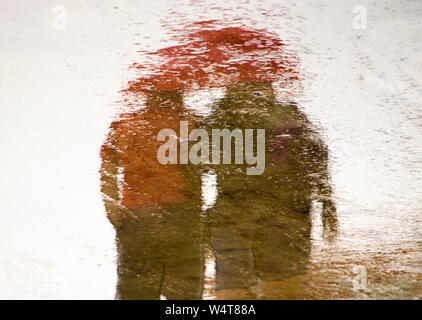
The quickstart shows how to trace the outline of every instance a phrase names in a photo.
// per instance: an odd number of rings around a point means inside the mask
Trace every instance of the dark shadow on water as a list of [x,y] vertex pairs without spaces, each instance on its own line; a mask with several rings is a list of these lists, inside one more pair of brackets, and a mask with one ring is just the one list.
[[[107,212],[116,229],[119,257],[118,297],[124,299],[157,299],[162,295],[170,299],[200,299],[202,294],[204,247],[210,246],[216,258],[216,289],[249,288],[261,281],[275,281],[305,273],[310,251],[310,236],[311,224],[309,213],[314,200],[321,201],[329,230],[335,230],[335,210],[331,201],[327,167],[328,153],[321,139],[312,129],[308,120],[295,104],[285,105],[277,103],[270,83],[248,83],[229,87],[225,98],[218,102],[212,115],[203,121],[187,113],[178,94],[151,94],[145,111],[126,115],[112,126],[108,142],[103,148],[102,185]],[[178,133],[180,120],[189,121],[190,128],[199,127],[210,131],[215,128],[266,129],[266,165],[263,175],[246,175],[247,164],[195,165],[160,165],[155,156],[160,144],[156,140],[158,131],[164,128],[172,128]],[[215,205],[207,211],[205,219],[201,217],[201,174],[211,169],[217,174],[218,196]],[[119,182],[118,176],[119,166],[124,168],[123,181]]]
[[[206,252],[211,251],[216,260],[214,286],[217,291],[241,289],[250,290],[250,298],[261,298],[253,289],[258,283],[267,282],[273,283],[305,273],[310,253],[311,241],[311,221],[309,215],[314,200],[322,204],[323,224],[330,233],[335,233],[336,225],[335,210],[331,197],[327,165],[328,157],[327,148],[306,117],[295,104],[281,104],[277,102],[271,84],[281,79],[284,84],[297,82],[296,59],[286,51],[284,42],[263,32],[236,27],[219,28],[209,21],[191,26],[193,32],[184,34],[188,44],[161,49],[152,55],[168,59],[156,72],[130,82],[125,94],[147,96],[146,108],[133,112],[122,113],[111,125],[107,139],[101,150],[101,186],[107,214],[116,231],[119,260],[117,297],[123,299],[158,299],[163,296],[169,299],[202,299],[205,281],[204,269]],[[265,171],[260,175],[246,175],[247,164],[229,164],[213,165],[173,164],[161,165],[157,159],[157,151],[164,142],[157,141],[158,131],[168,128],[179,132],[180,121],[187,121],[190,129],[203,128],[211,135],[212,129],[265,129]],[[212,115],[204,118],[196,116],[183,105],[183,92],[192,88],[226,87],[226,97],[214,103]],[[215,204],[203,212],[201,193],[201,175],[211,171],[217,176],[218,194]],[[135,64],[135,68],[146,69]]]

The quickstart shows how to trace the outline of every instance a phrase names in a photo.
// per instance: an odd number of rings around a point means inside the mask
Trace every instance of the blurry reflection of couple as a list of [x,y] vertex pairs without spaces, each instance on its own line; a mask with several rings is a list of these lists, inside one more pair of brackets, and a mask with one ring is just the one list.
[[[298,80],[294,57],[286,53],[285,44],[274,36],[238,27],[218,28],[213,23],[199,23],[192,26],[184,37],[185,44],[166,48],[152,54],[166,60],[155,72],[129,83],[124,95],[131,96],[146,95],[146,106],[135,111],[124,112],[111,124],[109,134],[102,148],[101,185],[107,214],[116,231],[119,259],[117,297],[123,299],[157,299],[164,296],[170,299],[201,299],[204,294],[205,273],[204,268],[206,252],[211,252],[215,260],[215,287],[217,293],[226,290],[244,290],[249,298],[261,298],[255,289],[259,283],[279,281],[305,273],[310,251],[310,210],[314,201],[321,202],[323,224],[328,233],[334,234],[336,227],[335,208],[332,202],[327,166],[328,156],[327,149],[305,116],[294,103],[278,103],[271,84],[278,80],[290,84]],[[188,121],[190,128],[217,129],[266,129],[265,170],[262,175],[245,175],[246,164],[176,164],[161,165],[157,159],[157,152],[162,142],[156,141],[160,129],[169,128],[178,132],[180,121]],[[225,88],[225,97],[213,103],[211,114],[205,117],[197,115],[184,105],[183,95],[188,89]],[[210,172],[216,175],[218,195],[215,203],[204,212],[201,194],[201,176]]]

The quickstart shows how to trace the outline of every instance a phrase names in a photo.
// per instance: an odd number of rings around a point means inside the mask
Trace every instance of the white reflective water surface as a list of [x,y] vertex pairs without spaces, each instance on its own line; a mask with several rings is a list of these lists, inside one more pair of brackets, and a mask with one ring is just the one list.
[[[56,2],[47,0],[41,4],[24,1],[3,1],[0,5],[0,55],[1,59],[0,126],[2,153],[0,164],[4,170],[0,188],[2,222],[0,226],[0,298],[114,298],[116,281],[114,232],[106,217],[99,189],[99,150],[109,125],[118,107],[119,91],[132,74],[128,66],[143,59],[142,51],[159,49],[174,44],[169,30],[197,21],[217,19],[228,25],[243,25],[275,32],[300,59],[301,87],[278,91],[281,100],[294,99],[319,130],[330,150],[330,170],[338,217],[338,234],[333,238],[325,238],[317,204],[311,215],[313,221],[311,261],[307,275],[259,288],[267,298],[422,298],[422,54],[422,3],[415,1],[360,1],[367,8],[367,28],[359,31],[353,28],[355,1],[122,1],[117,4],[106,4],[102,1],[79,2],[60,1],[66,12],[66,29],[58,30],[53,27]],[[205,101],[221,96],[220,92],[185,95],[186,105],[193,108],[201,102],[197,115],[204,116],[212,112]],[[204,210],[214,202],[212,193],[204,193]],[[213,277],[213,258],[208,256],[209,278]],[[225,292],[223,297],[243,297],[241,292]],[[212,189],[211,176],[203,184]]]

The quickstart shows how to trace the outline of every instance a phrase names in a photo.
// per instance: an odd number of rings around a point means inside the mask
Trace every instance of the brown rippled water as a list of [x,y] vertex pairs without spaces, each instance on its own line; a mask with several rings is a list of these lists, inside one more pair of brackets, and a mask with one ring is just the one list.
[[[54,30],[51,25],[53,1],[40,8],[19,2],[5,1],[3,7],[2,61],[8,61],[1,80],[7,90],[2,93],[2,125],[5,154],[18,154],[17,159],[1,158],[6,171],[1,188],[5,217],[2,229],[0,296],[7,298],[51,298],[310,299],[422,298],[422,222],[421,215],[422,165],[421,80],[421,5],[414,1],[378,1],[362,3],[367,9],[367,30],[353,29],[354,1],[285,1],[194,1],[126,1],[113,7],[96,0],[89,4],[63,3],[68,18],[66,30]],[[178,131],[181,119],[192,128],[266,128],[266,170],[261,176],[246,176],[246,165],[159,165],[156,158],[158,131],[168,127]],[[16,16],[18,8],[28,14]]]

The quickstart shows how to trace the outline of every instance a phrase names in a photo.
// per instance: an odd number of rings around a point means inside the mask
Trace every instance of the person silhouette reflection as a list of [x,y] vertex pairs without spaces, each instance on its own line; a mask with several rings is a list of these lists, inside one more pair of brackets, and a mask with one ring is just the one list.
[[[323,141],[312,129],[310,122],[295,104],[282,104],[277,102],[271,84],[282,76],[290,82],[298,79],[290,60],[286,59],[283,42],[260,31],[252,31],[238,27],[216,28],[207,24],[198,24],[195,32],[188,36],[188,44],[161,49],[156,54],[167,58],[168,62],[152,75],[133,80],[124,94],[146,96],[146,106],[136,111],[124,112],[112,123],[106,140],[101,149],[101,188],[107,214],[116,231],[118,258],[118,275],[117,298],[124,299],[198,299],[202,297],[204,274],[204,247],[210,247],[216,257],[216,289],[251,288],[259,281],[275,281],[306,272],[307,261],[309,256],[311,224],[309,214],[314,199],[322,203],[325,226],[334,232],[336,227],[335,210],[331,197],[327,165],[328,153]],[[250,176],[245,174],[246,165],[229,164],[225,165],[160,164],[156,155],[161,142],[157,141],[158,131],[168,128],[178,132],[180,121],[188,121],[190,128],[265,129],[266,135],[265,172],[261,175]],[[214,104],[212,114],[205,118],[196,116],[183,105],[183,92],[192,86],[202,88],[221,86],[226,87],[226,96]],[[218,194],[215,205],[207,210],[205,220],[201,214],[201,175],[210,170],[217,174]]]

